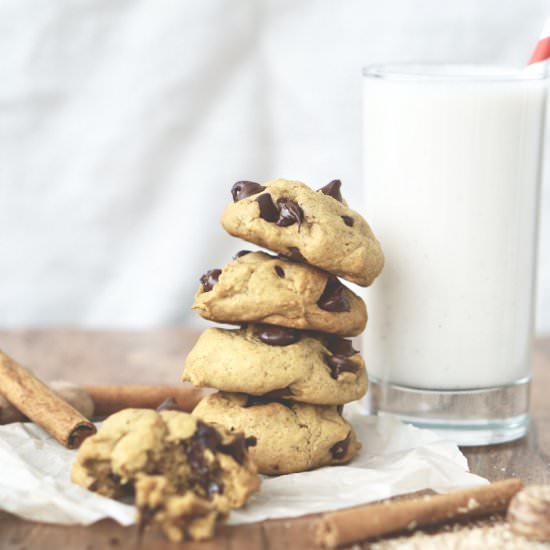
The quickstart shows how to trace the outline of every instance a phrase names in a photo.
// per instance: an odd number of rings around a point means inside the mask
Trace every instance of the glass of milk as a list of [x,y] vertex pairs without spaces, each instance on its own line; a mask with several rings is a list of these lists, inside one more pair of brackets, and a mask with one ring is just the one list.
[[547,82],[545,76],[492,67],[439,65],[378,65],[364,69],[364,180],[366,201],[364,211],[385,252],[385,269],[367,294],[369,321],[363,347],[371,382],[368,407],[377,414],[391,414],[418,425],[440,431],[464,446],[505,442],[524,436],[528,428],[529,387],[531,376],[531,343],[533,334],[537,228]]

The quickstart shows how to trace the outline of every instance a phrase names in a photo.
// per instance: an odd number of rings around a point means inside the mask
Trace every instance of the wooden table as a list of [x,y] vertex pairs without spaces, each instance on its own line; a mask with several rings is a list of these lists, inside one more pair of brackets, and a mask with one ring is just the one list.
[[[0,332],[0,348],[34,370],[44,380],[62,379],[82,383],[178,383],[184,359],[198,333],[182,327],[145,332],[132,332],[63,330]],[[518,477],[527,483],[550,483],[550,339],[538,340],[536,347],[532,401],[533,424],[529,436],[522,441],[496,446],[464,449],[472,471],[491,480]],[[0,512],[0,549],[84,549],[89,550],[102,548],[123,549],[136,547],[140,541],[140,549],[153,549],[173,548],[179,545],[169,543],[159,534],[147,532],[139,542],[136,527],[124,528],[109,520],[100,522],[90,527],[64,527],[24,521],[9,514]],[[184,548],[207,550],[244,550],[258,548],[263,550],[315,548],[310,537],[311,517],[288,520],[276,520],[234,527],[224,527],[214,540],[202,543],[186,543]]]

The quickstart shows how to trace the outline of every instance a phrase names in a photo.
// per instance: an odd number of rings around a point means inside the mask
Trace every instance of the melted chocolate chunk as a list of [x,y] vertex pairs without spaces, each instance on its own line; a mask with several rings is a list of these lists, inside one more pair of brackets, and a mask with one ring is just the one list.
[[232,196],[235,203],[243,199],[261,192],[265,189],[265,187],[255,182],[247,181],[238,181],[232,186],[231,191]]
[[340,202],[343,202],[343,198],[340,189],[342,184],[340,180],[336,179],[337,180],[333,180],[323,187],[318,190],[324,194],[330,196]]
[[344,222],[347,226],[352,227],[354,224],[354,219],[349,216],[341,216]]
[[205,448],[199,440],[191,439],[184,447],[187,460],[191,468],[197,473],[202,476],[206,475],[209,470],[204,454]]
[[272,325],[260,325],[258,333],[258,338],[264,343],[273,346],[287,346],[296,342],[300,339],[300,333],[295,329]]
[[281,198],[277,200],[277,205],[279,208],[279,216],[276,222],[277,226],[286,227],[298,223],[299,227],[301,226],[304,216],[302,208],[295,202],[289,199]]
[[277,275],[281,278],[283,278],[285,277],[285,273],[282,267],[280,266],[275,266],[275,271]]
[[247,446],[246,441],[243,435],[238,434],[229,444],[221,445],[219,451],[230,456],[238,463],[242,465],[245,459],[247,450]]
[[204,448],[207,448],[213,451],[215,451],[219,445],[222,439],[220,434],[218,433],[216,429],[201,421],[197,421],[197,429],[193,437],[200,441]]
[[[242,434],[236,434],[231,442],[226,444],[220,443],[217,450],[220,452],[230,456],[237,462],[242,465],[245,460],[248,447],[255,446],[258,440],[253,436],[245,438]],[[222,493],[223,491],[223,485],[222,487]]]
[[338,442],[331,447],[330,451],[334,459],[340,459],[344,458],[347,453],[351,440],[351,430],[343,441]]
[[221,269],[214,269],[210,270],[200,277],[200,281],[202,285],[204,292],[209,292],[217,283],[222,271]]
[[272,196],[268,193],[264,193],[257,198],[256,201],[259,205],[260,213],[260,217],[266,221],[273,223],[279,219],[279,212],[273,201]]
[[350,304],[347,297],[343,295],[345,288],[336,277],[330,276],[327,281],[326,287],[318,301],[317,304],[321,309],[332,312],[346,312],[350,311]]
[[158,406],[156,410],[157,412],[168,411],[183,411],[183,410],[179,405],[176,400],[172,397],[170,397],[166,399]]
[[206,475],[209,470],[208,464],[205,459],[204,452],[207,449],[215,451],[221,443],[221,435],[215,429],[201,421],[197,421],[197,429],[194,435],[188,440],[183,443],[188,462],[192,469],[201,475]]
[[327,335],[325,341],[325,347],[334,354],[349,357],[358,353],[358,351],[354,349],[352,345],[352,341],[335,335]]
[[248,250],[241,250],[236,253],[233,258],[235,260],[252,252]]
[[359,366],[353,361],[347,357],[340,355],[334,355],[330,356],[328,354],[325,358],[325,363],[330,367],[331,371],[331,377],[336,380],[342,372],[350,372],[355,373],[359,370]]
[[[253,406],[259,405],[263,405],[275,402],[287,407],[291,408],[293,403],[289,400],[284,398],[289,396],[289,392],[288,388],[281,388],[283,389],[274,390],[263,395],[259,396],[247,395],[247,400],[243,407],[246,408]],[[281,394],[285,396],[281,398]]]

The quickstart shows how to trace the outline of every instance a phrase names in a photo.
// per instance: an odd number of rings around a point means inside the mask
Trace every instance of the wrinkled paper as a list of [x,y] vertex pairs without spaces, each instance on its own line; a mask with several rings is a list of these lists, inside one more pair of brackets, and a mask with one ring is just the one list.
[[[350,465],[322,468],[308,472],[264,478],[260,492],[251,498],[245,509],[231,513],[230,524],[248,523],[273,518],[291,517],[343,508],[411,492],[427,489],[442,492],[487,483],[485,479],[469,472],[466,458],[454,443],[442,439],[431,431],[417,428],[387,417],[367,417],[361,414],[359,405],[355,403],[346,408],[346,415],[363,443],[363,449]],[[0,426],[0,509],[30,520],[61,524],[90,524],[105,518],[111,518],[124,526],[134,523],[135,507],[100,496],[70,482],[70,471],[76,452],[64,448],[36,425],[29,423]]]

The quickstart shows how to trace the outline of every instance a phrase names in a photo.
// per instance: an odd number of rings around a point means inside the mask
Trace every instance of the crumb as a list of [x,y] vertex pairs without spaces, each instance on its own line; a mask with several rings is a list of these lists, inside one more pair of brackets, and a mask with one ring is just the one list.
[[524,550],[550,550],[550,544],[530,541],[511,532],[509,525],[499,517],[499,523],[490,525],[487,520],[474,522],[468,525],[458,524],[447,525],[443,527],[444,531],[431,534],[423,531],[418,531],[411,535],[377,541],[370,544],[369,550],[439,550],[443,549],[462,550],[499,550],[503,549]]

